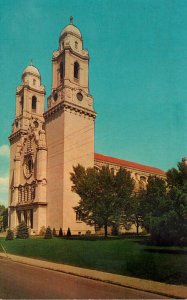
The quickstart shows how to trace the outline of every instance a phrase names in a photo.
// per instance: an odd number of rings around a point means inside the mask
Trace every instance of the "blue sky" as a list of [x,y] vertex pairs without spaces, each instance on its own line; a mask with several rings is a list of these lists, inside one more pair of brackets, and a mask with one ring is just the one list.
[[1,67],[0,78],[0,170],[0,204],[7,204],[7,193],[9,166],[9,156],[8,139],[15,112],[15,94],[16,86],[20,84],[22,71],[29,64],[31,57],[34,64],[40,71],[47,93],[46,99],[50,93],[52,73],[51,68],[51,61],[52,53],[58,46],[58,40],[60,32],[69,22],[69,16],[74,16],[74,23],[81,31],[84,41],[84,47],[88,49],[91,58],[90,63],[90,93],[94,96],[97,115],[95,137],[95,151],[104,154],[157,167],[166,170],[176,165],[181,158],[187,155],[187,0],[84,0],[32,0],[28,1],[16,0],[0,0],[0,63]]

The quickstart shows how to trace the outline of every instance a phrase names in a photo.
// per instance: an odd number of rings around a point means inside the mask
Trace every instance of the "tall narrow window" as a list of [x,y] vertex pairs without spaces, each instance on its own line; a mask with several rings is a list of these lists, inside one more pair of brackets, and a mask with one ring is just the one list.
[[74,64],[74,78],[78,79],[79,77],[79,64],[80,63],[76,62]]
[[24,210],[24,220],[27,225],[27,212],[28,211]]
[[34,95],[32,98],[32,111],[35,112],[36,112],[36,107],[37,99]]
[[24,101],[24,97],[22,95],[20,104],[21,108],[21,115],[23,113]]
[[32,230],[33,227],[33,210],[31,208],[30,213],[30,226]]
[[81,212],[76,212],[76,221],[81,221]]
[[21,184],[18,189],[18,203],[21,203],[22,197],[22,195]]
[[60,78],[61,82],[64,76],[64,69],[63,62],[61,62],[60,65]]
[[18,223],[21,223],[21,211],[18,211],[17,213]]
[[31,201],[34,201],[35,197],[35,182],[33,182],[31,186]]

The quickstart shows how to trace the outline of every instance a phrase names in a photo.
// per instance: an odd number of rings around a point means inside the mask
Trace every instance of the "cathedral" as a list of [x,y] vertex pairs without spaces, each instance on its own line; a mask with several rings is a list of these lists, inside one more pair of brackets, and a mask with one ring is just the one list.
[[54,51],[52,58],[52,85],[51,94],[48,99],[46,112],[44,109],[45,89],[42,84],[39,70],[31,64],[25,68],[21,76],[22,81],[16,91],[16,107],[15,118],[12,125],[12,131],[9,137],[10,145],[10,174],[9,197],[9,227],[14,230],[21,221],[25,221],[33,234],[38,234],[41,228],[49,226],[58,230],[62,228],[64,234],[70,227],[72,234],[85,234],[88,230],[94,233],[95,229],[82,222],[73,209],[78,203],[79,196],[71,191],[70,173],[73,171],[72,167],[80,164],[86,167],[100,168],[106,164],[115,171],[121,166],[126,168],[134,179],[136,184],[136,189],[145,186],[149,175],[164,177],[164,172],[156,168],[100,154],[94,152],[94,126],[96,118],[96,113],[94,109],[94,100],[89,91],[89,52],[83,48],[83,39],[80,31],[72,22],[70,17],[70,24],[66,26],[60,34],[58,50]]

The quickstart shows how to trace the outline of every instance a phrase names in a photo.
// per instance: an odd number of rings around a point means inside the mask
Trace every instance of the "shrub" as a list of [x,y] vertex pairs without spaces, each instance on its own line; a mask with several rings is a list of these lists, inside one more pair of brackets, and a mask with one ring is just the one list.
[[91,231],[89,230],[86,231],[86,236],[91,236]]
[[42,236],[44,236],[46,231],[46,227],[44,226],[43,225],[40,229],[39,235]]
[[52,239],[52,232],[50,227],[48,226],[45,233],[44,238],[45,239]]
[[111,231],[112,235],[116,236],[119,235],[119,225],[117,224],[113,224],[112,229]]
[[54,227],[52,233],[53,237],[56,237],[57,236],[56,229]]
[[13,240],[14,238],[14,232],[10,229],[8,229],[6,236],[6,240]]
[[17,229],[17,233],[16,238],[25,239],[29,238],[29,233],[28,228],[25,222],[23,221],[18,225]]
[[71,237],[71,232],[69,226],[67,232],[67,237]]
[[59,233],[59,237],[62,237],[63,235],[62,228],[60,228]]

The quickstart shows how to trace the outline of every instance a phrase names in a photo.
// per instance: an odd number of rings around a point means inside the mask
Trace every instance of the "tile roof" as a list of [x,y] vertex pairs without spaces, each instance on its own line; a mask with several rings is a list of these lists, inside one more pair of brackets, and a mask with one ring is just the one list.
[[140,170],[149,172],[154,173],[161,175],[165,175],[165,172],[162,170],[154,167],[148,166],[143,165],[138,163],[128,161],[117,158],[112,157],[108,156],[102,154],[94,153],[94,159],[106,162],[115,164],[129,168],[137,169]]

